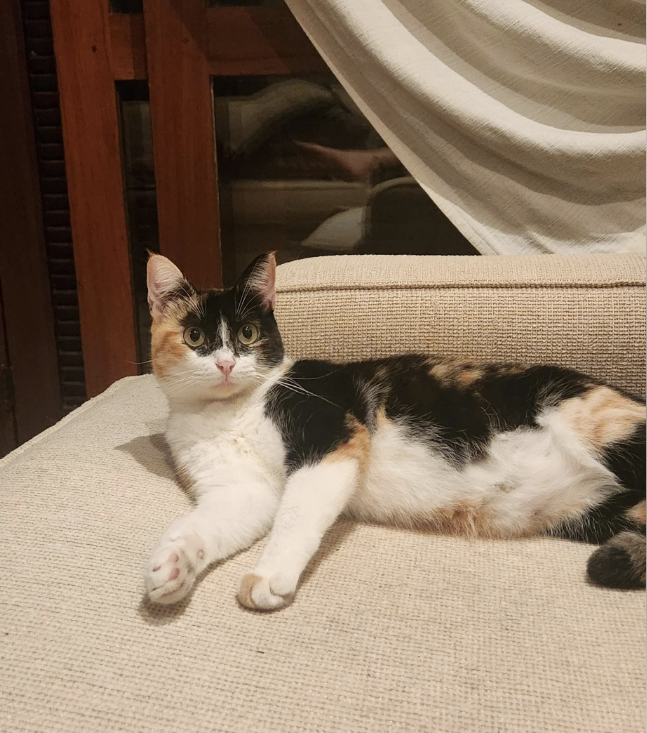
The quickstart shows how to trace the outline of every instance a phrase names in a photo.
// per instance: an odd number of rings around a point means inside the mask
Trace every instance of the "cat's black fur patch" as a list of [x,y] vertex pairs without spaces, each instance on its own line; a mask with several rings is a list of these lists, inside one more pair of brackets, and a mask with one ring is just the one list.
[[499,430],[513,430],[520,427],[537,427],[536,419],[540,411],[548,406],[556,405],[564,400],[582,395],[597,381],[570,369],[549,365],[530,366],[522,372],[506,372],[505,366],[491,365],[485,368],[485,378],[475,386],[478,400],[484,408],[490,405],[494,408],[493,418]]
[[536,417],[543,408],[583,393],[596,382],[574,371],[552,366],[540,366],[509,372],[501,365],[489,365],[481,368],[478,378],[466,385],[433,376],[433,367],[444,361],[420,355],[407,355],[338,365],[323,361],[302,361],[294,363],[282,383],[273,387],[268,398],[267,412],[280,428],[288,449],[288,461],[292,469],[318,460],[349,438],[346,418],[349,414],[373,433],[377,410],[383,409],[387,419],[393,420],[419,438],[430,442],[457,466],[483,457],[493,434],[522,427],[537,428]]
[[646,474],[646,427],[643,423],[636,426],[634,433],[627,439],[610,445],[603,451],[603,459],[608,468],[612,471],[622,485],[627,489],[633,503],[630,506],[645,498]]
[[346,416],[354,417],[360,422],[366,424],[366,407],[353,382],[353,376],[347,365],[335,365],[329,362],[304,360],[295,363],[281,382],[271,389],[266,404],[266,412],[279,427],[287,449],[286,460],[290,471],[319,461],[328,453],[351,438]]

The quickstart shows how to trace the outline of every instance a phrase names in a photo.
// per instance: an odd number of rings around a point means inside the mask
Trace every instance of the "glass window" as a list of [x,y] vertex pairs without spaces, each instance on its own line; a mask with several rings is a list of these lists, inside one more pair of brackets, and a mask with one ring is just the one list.
[[146,267],[149,252],[159,252],[158,226],[150,112],[147,83],[135,82],[118,82],[117,89],[120,109],[122,154],[124,177],[124,193],[126,202],[137,329],[140,369],[143,373],[150,371],[148,361],[150,357],[150,317],[147,300]]
[[374,187],[380,182],[406,176],[404,169],[331,74],[302,77],[219,77],[214,80],[216,132],[224,277],[230,283],[256,254],[271,249],[277,250],[280,262],[311,256],[357,252],[361,249],[368,203]]
[[305,257],[340,254],[478,254],[408,173],[332,74],[284,77],[219,77],[214,79],[215,112],[224,282],[232,283],[254,256],[268,250],[276,250],[279,263]]

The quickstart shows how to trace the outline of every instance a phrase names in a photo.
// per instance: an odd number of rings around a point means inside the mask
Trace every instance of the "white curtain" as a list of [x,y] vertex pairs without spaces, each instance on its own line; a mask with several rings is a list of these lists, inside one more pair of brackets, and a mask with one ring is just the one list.
[[484,254],[560,253],[645,251],[645,0],[345,0],[287,0],[289,7],[344,87],[400,160],[453,223]]

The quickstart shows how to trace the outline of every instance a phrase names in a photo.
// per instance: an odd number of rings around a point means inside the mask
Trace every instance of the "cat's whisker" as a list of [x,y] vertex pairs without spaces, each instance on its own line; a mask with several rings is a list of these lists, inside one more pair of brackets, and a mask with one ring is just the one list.
[[248,314],[254,310],[254,305],[253,300],[244,311],[239,316],[238,314],[238,319],[242,321],[246,318]]
[[237,305],[236,314],[239,318],[243,318],[239,314],[246,303],[246,298],[251,290],[251,277],[246,282],[244,287],[243,292]]
[[341,410],[341,406],[329,400],[321,395],[311,392],[301,385],[290,379],[281,379],[278,383],[285,387],[303,395],[319,399]]

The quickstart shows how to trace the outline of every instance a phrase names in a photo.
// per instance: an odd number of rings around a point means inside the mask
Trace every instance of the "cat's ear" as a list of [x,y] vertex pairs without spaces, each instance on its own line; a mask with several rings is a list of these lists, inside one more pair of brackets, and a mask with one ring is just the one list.
[[255,304],[268,311],[273,311],[275,307],[275,284],[276,260],[274,252],[269,252],[258,257],[250,264],[241,276],[235,286],[235,292],[238,309],[242,311],[245,305]]
[[161,318],[171,295],[181,289],[192,289],[179,269],[166,257],[156,254],[151,254],[148,261],[147,270],[148,304],[154,322]]

